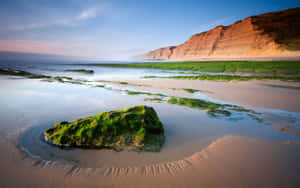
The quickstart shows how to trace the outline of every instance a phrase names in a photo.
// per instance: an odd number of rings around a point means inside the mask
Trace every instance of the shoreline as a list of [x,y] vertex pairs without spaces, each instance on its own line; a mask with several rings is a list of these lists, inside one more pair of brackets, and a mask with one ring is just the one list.
[[228,56],[220,57],[203,57],[199,58],[183,59],[157,59],[145,58],[141,60],[153,61],[157,60],[156,61],[160,60],[165,61],[299,61],[300,59],[299,51],[295,53],[281,55],[259,56],[250,56],[232,57]]
[[[187,93],[182,89],[187,88],[195,89],[202,91],[209,91],[207,92],[199,92],[204,94],[210,98],[217,100],[224,101],[231,103],[236,104],[250,108],[264,108],[279,109],[288,111],[293,112],[300,112],[300,99],[298,96],[300,95],[300,91],[292,89],[276,87],[271,87],[264,85],[266,84],[252,83],[247,81],[242,83],[226,82],[219,82],[203,80],[185,80],[163,79],[159,79],[155,78],[155,79],[127,80],[123,80],[130,84],[141,85],[146,85],[150,87],[140,87],[142,88],[146,88],[156,92],[161,90],[184,97],[193,95]],[[177,91],[171,90],[176,87]],[[298,87],[298,83],[297,86],[292,87]],[[281,99],[285,99],[284,101]]]
[[[144,96],[133,96],[126,93],[123,97],[133,99],[126,104],[133,102],[140,103],[148,103],[158,108],[158,112],[169,125],[169,141],[172,140],[167,151],[159,155],[160,161],[156,157],[137,154],[141,158],[133,158],[125,154],[112,155],[112,153],[98,155],[84,154],[77,159],[88,159],[93,162],[94,158],[101,159],[98,163],[77,163],[71,160],[76,158],[58,158],[66,154],[60,153],[52,158],[61,160],[48,160],[35,159],[31,157],[10,141],[0,137],[0,148],[3,154],[0,161],[3,170],[0,173],[0,187],[83,187],[97,187],[101,186],[110,187],[207,187],[234,187],[263,185],[267,187],[286,187],[300,185],[300,180],[296,176],[300,167],[298,161],[300,154],[300,143],[297,137],[283,137],[287,134],[300,134],[292,129],[282,131],[280,126],[266,129],[267,125],[262,126],[251,121],[240,122],[244,125],[239,126],[239,122],[226,122],[221,119],[209,119],[205,113],[180,106],[168,107],[169,104],[159,104],[150,101],[145,102],[143,98],[150,97],[148,91],[155,92],[160,97],[164,93],[174,96],[197,98],[208,97],[208,101],[222,101],[226,103],[232,103],[253,109],[264,108],[280,109],[299,113],[299,90],[255,84],[244,84],[223,82],[192,80],[154,79],[143,79],[139,80],[120,80],[109,83],[128,91],[133,91]],[[102,90],[109,93],[114,92],[113,88],[107,89],[102,87],[89,96],[92,100],[90,105],[103,98],[96,98]],[[88,91],[90,85],[77,86],[72,84],[73,92]],[[275,116],[274,121],[282,120],[284,126],[297,120]],[[41,87],[48,88],[50,83],[37,81],[34,86],[37,90]],[[77,102],[78,96],[82,99],[79,93],[68,102],[72,105],[66,110],[81,106],[73,106],[73,102]],[[117,95],[112,100],[122,97],[122,90],[116,90]],[[36,133],[48,126],[45,123],[44,127],[34,126]],[[216,137],[205,140],[198,139],[203,135]],[[45,90],[41,90],[43,99],[48,99]],[[46,147],[42,152],[56,152]],[[175,150],[186,151],[184,155],[174,152]],[[271,131],[268,137],[264,137],[264,131]],[[61,94],[68,90],[59,83],[58,85],[63,88]],[[255,127],[249,133],[246,126]],[[298,87],[297,83],[289,83],[294,87]],[[25,83],[32,82],[28,79],[23,79]],[[37,147],[35,142],[26,142]],[[130,161],[143,158],[140,162]],[[178,134],[188,128],[189,130],[184,133]],[[281,81],[271,83],[280,85]],[[180,112],[182,117],[175,118]],[[282,137],[276,137],[277,131]],[[116,107],[123,103],[117,102]],[[200,146],[203,140],[207,142]],[[238,132],[243,128],[245,132]],[[51,98],[56,101],[55,95]],[[121,162],[128,160],[127,164]],[[36,88],[37,84],[42,86]],[[20,96],[19,92],[15,97]],[[170,146],[175,147],[174,151]]]
[[[33,187],[80,187],[84,185],[88,187],[109,186],[142,187],[140,185],[147,187],[152,186],[164,187],[191,186],[211,186],[220,187],[251,186],[260,185],[276,187],[300,185],[300,179],[290,173],[292,169],[299,169],[299,165],[295,160],[300,157],[300,146],[299,141],[290,142],[276,141],[272,141],[236,136],[225,136],[212,143],[207,147],[199,152],[179,161],[155,164],[148,166],[144,166],[124,168],[108,168],[104,169],[82,168],[71,165],[62,165],[56,162],[41,162],[27,157],[19,151],[14,146],[4,139],[0,137],[0,146],[2,151],[5,151],[1,157],[0,165],[6,169],[5,174],[0,176],[1,187],[17,187],[21,185],[25,185]],[[240,169],[249,169],[241,173]],[[293,151],[292,155],[285,151]],[[14,162],[14,166],[9,165]],[[276,170],[280,166],[280,171]],[[18,181],[13,181],[13,179],[18,179]],[[235,180],[233,185],[231,180]]]
[[228,74],[236,73],[267,74],[273,76],[297,76],[300,72],[300,60],[296,61],[172,61],[147,62],[133,63],[95,63],[75,64],[72,65],[92,66],[99,67],[132,68],[151,69],[166,70],[189,71],[194,71],[203,73],[207,72],[214,73],[230,73]]

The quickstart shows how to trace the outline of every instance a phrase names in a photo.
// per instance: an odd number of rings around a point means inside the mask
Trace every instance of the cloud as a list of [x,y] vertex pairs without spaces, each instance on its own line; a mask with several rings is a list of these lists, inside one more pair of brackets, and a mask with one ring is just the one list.
[[56,21],[45,23],[36,23],[24,24],[14,25],[6,27],[0,29],[0,31],[22,31],[36,29],[49,27],[54,26],[75,26],[76,24],[76,22],[74,22],[71,20],[66,20],[61,19]]
[[0,31],[4,32],[13,31],[21,31],[37,29],[50,27],[53,26],[75,26],[77,23],[71,20],[65,19],[60,19],[56,21],[52,21],[47,23],[37,23],[23,24],[13,25],[1,28]]
[[54,26],[65,26],[67,27],[76,26],[80,24],[80,22],[96,17],[101,9],[103,9],[99,6],[95,7],[92,7],[85,9],[77,14],[73,14],[73,16],[63,16],[63,15],[57,18],[54,18],[46,20],[42,20],[42,22],[23,24],[8,25],[5,27],[0,28],[0,31],[4,32],[13,31],[20,31],[31,30],[35,29],[46,28]]
[[81,12],[76,18],[76,20],[85,20],[96,17],[99,10],[99,8],[93,7],[91,8],[89,8]]

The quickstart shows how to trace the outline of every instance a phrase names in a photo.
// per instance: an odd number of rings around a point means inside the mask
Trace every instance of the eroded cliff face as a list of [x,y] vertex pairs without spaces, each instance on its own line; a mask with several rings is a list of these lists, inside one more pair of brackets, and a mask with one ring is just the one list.
[[186,59],[219,58],[251,57],[276,56],[284,56],[288,55],[295,56],[300,56],[300,8],[296,8],[283,11],[259,15],[250,17],[242,21],[239,21],[229,26],[218,26],[212,30],[194,35],[187,41],[181,45],[157,49],[148,53],[143,56],[144,59]]

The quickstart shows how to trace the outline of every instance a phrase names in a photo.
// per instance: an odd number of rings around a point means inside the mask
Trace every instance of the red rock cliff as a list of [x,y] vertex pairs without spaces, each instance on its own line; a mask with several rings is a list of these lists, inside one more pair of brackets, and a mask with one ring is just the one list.
[[218,26],[212,30],[194,35],[187,41],[181,45],[157,49],[148,53],[143,56],[144,59],[188,59],[215,58],[255,57],[289,56],[300,56],[300,8],[295,8],[278,12],[274,12],[250,17],[242,21],[239,21],[229,26]]

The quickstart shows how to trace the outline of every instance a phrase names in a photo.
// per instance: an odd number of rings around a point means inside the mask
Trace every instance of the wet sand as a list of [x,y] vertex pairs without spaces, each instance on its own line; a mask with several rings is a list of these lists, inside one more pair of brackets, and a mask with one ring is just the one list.
[[[129,83],[150,85],[153,91],[160,91],[163,89],[174,94],[184,96],[188,96],[187,92],[181,91],[174,91],[169,88],[189,88],[201,90],[206,91],[205,95],[214,99],[233,103],[252,108],[271,108],[285,110],[287,111],[300,112],[300,90],[289,89],[283,88],[269,87],[264,85],[255,84],[251,84],[251,82],[220,82],[212,81],[190,80],[159,79],[144,79],[142,80],[128,80]],[[289,84],[300,87],[300,83],[287,83]],[[275,82],[271,81],[270,84],[287,84],[285,83]]]
[[[37,132],[30,134],[21,142],[0,137],[0,167],[0,187],[296,187],[300,186],[300,180],[297,176],[300,172],[300,144],[298,135],[299,125],[294,124],[299,121],[298,116],[278,116],[272,112],[266,118],[285,128],[280,127],[276,130],[276,124],[271,124],[275,129],[252,120],[229,121],[222,119],[211,119],[202,111],[174,105],[147,102],[143,101],[146,96],[128,96],[101,88],[92,89],[85,86],[67,86],[62,84],[52,85],[36,81],[30,84],[28,80],[10,80],[11,84],[3,86],[7,99],[18,99],[15,103],[10,104],[10,109],[3,109],[1,119],[6,120],[6,125],[1,126],[2,131],[11,130],[19,130],[21,135],[25,135],[29,129],[23,125],[24,121],[18,119],[14,120],[14,113],[22,101],[24,106],[38,105],[46,100],[50,108],[44,108],[46,113],[42,113],[36,108],[31,112],[27,108],[24,116],[37,121],[32,128],[36,128]],[[39,132],[52,125],[54,120],[70,120],[96,112],[114,109],[121,105],[125,106],[145,103],[154,106],[165,126],[167,139],[161,153],[142,154],[130,152],[121,152],[117,155],[111,151],[92,152],[88,151],[82,154],[82,150],[66,151],[61,151],[39,142]],[[192,94],[182,90],[182,88],[190,88],[202,90],[204,94],[213,99],[234,103],[252,108],[271,108],[300,112],[299,90],[233,83],[191,80],[176,80],[154,79],[152,80],[128,80],[129,83],[144,84],[151,86],[119,86],[123,87],[133,87],[139,91],[144,90],[178,96],[195,97],[197,93]],[[20,150],[22,143],[39,153],[42,158],[35,158]],[[68,114],[74,109],[80,109],[77,114]],[[27,98],[19,98],[27,91]],[[1,102],[5,105],[7,101],[5,96]],[[83,104],[75,102],[79,100],[87,101]],[[7,118],[6,113],[12,115]],[[294,140],[292,141],[278,141],[280,140]],[[60,109],[63,103],[65,108]],[[286,129],[288,125],[293,128]],[[16,85],[18,81],[22,85]],[[23,84],[27,86],[23,89]],[[68,91],[68,96],[64,95]],[[9,83],[6,79],[5,83]]]
[[80,168],[70,165],[62,165],[50,162],[44,163],[28,157],[19,151],[14,145],[3,138],[0,139],[1,156],[0,187],[232,187],[296,187],[300,186],[300,180],[298,176],[300,169],[300,143],[296,141],[294,142],[279,142],[262,140],[244,137],[228,136],[219,139],[201,151],[181,160],[151,165],[125,168]]

